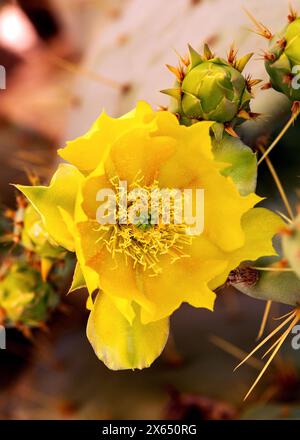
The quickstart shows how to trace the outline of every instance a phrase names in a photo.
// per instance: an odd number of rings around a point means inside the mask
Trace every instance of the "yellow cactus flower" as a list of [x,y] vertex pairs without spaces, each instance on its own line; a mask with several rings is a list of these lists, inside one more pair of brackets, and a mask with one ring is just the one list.
[[[283,224],[278,216],[263,208],[253,208],[262,199],[253,193],[241,196],[231,177],[222,174],[222,170],[229,165],[215,160],[210,135],[211,122],[199,122],[189,127],[181,126],[174,115],[166,111],[154,112],[148,104],[140,102],[135,109],[120,119],[112,119],[103,112],[87,134],[69,143],[58,154],[70,164],[61,164],[48,187],[19,187],[40,214],[47,232],[57,244],[76,253],[78,264],[75,271],[72,289],[87,285],[90,295],[88,306],[91,310],[87,328],[87,335],[98,357],[111,369],[131,369],[148,367],[161,353],[168,337],[169,317],[184,302],[213,311],[215,296],[214,290],[225,282],[230,271],[246,260],[253,260],[266,255],[274,255],[272,237]],[[187,223],[153,223],[150,217],[140,224],[123,223],[120,212],[114,212],[114,223],[102,224],[97,217],[99,189],[108,189],[116,193],[124,180],[133,189],[142,189],[146,195],[157,189],[204,190],[204,228],[200,234],[189,234]],[[126,215],[132,207],[131,202],[126,202]],[[172,205],[171,218],[176,216],[175,205]],[[96,299],[91,294],[97,289]]]

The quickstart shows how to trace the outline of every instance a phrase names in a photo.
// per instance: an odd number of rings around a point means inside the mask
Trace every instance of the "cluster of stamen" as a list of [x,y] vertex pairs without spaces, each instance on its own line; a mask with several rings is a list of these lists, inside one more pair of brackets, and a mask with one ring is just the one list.
[[[111,254],[113,258],[119,253],[124,255],[126,261],[131,258],[134,267],[140,265],[144,271],[149,270],[149,276],[158,275],[161,271],[159,263],[161,256],[167,254],[170,256],[170,262],[173,263],[179,259],[190,256],[186,252],[187,245],[191,245],[192,240],[192,236],[187,234],[187,225],[183,224],[177,224],[173,221],[176,218],[178,206],[174,202],[169,205],[170,221],[167,225],[163,222],[164,210],[163,202],[158,204],[158,219],[155,223],[151,222],[151,194],[153,190],[159,190],[158,182],[154,181],[151,185],[144,185],[144,178],[138,175],[129,186],[129,190],[137,188],[147,192],[148,196],[148,215],[144,216],[143,220],[135,224],[129,223],[125,224],[120,220],[120,216],[125,214],[117,210],[115,214],[116,220],[115,224],[98,225],[97,230],[100,233],[98,242],[103,244]],[[119,195],[120,183],[118,178],[114,178],[110,181],[115,191],[117,206],[119,201]],[[127,211],[132,207],[132,202],[128,202]]]

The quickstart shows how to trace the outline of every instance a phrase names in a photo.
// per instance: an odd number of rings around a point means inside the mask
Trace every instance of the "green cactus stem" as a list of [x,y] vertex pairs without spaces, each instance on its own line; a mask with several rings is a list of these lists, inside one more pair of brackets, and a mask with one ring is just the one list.
[[30,327],[36,327],[47,320],[51,311],[55,308],[59,301],[59,297],[52,288],[51,285],[43,281],[39,272],[23,262],[18,261],[9,266],[6,272],[2,277],[0,284],[0,306],[2,313],[3,320],[5,325],[11,326],[24,325]]

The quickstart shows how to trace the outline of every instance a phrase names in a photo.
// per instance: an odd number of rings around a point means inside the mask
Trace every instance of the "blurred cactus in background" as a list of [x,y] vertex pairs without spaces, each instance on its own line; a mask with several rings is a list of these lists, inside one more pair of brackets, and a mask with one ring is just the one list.
[[30,251],[35,253],[42,258],[51,259],[63,259],[66,253],[64,249],[60,248],[51,238],[45,229],[41,218],[37,212],[32,205],[28,205],[25,210],[24,215],[24,227],[22,231],[21,239],[21,243],[24,248]]
[[60,305],[62,292],[66,293],[66,284],[74,267],[72,259],[68,256],[66,251],[58,246],[49,236],[45,229],[42,219],[33,206],[29,204],[21,194],[16,195],[16,210],[6,209],[4,213],[3,228],[1,242],[4,249],[9,247],[9,252],[4,252],[0,272],[0,300],[1,320],[4,325],[18,328],[27,336],[31,335],[30,329],[34,327],[44,328],[48,319],[55,308]]
[[31,267],[25,262],[16,261],[11,263],[1,275],[0,286],[0,298],[1,320],[3,325],[21,327],[38,327],[43,325],[49,317],[49,313],[59,304],[59,296],[50,284],[43,281],[40,272]]

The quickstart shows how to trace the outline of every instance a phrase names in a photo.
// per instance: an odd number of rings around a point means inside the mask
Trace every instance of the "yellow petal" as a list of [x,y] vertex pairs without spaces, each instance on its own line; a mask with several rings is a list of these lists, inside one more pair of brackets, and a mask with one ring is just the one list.
[[119,296],[109,295],[110,298],[114,305],[125,318],[126,318],[130,325],[132,325],[135,318],[136,314],[134,310],[134,302],[125,298],[117,297]]
[[151,122],[156,116],[156,112],[154,112],[150,104],[145,101],[138,101],[136,108],[135,108],[130,112],[124,115],[121,119],[127,118],[134,118],[137,122],[145,124]]
[[[177,188],[188,188],[193,181],[199,177],[199,167],[211,162],[213,158],[212,149],[212,144],[209,132],[212,122],[200,122],[190,127],[180,126],[176,133],[176,144],[174,148],[174,153],[166,163],[162,164],[159,174],[158,179],[160,186],[166,188],[170,187]],[[219,165],[214,163],[209,167]]]
[[110,299],[104,292],[97,295],[93,310],[90,314],[87,326],[87,336],[98,358],[104,362],[107,367],[113,370],[136,369],[142,369],[150,366],[155,359],[160,355],[167,341],[169,329],[169,320],[165,319],[145,325],[141,323],[139,315],[138,307],[136,307],[136,315],[131,325]]
[[208,282],[224,271],[227,265],[227,262],[219,251],[204,236],[200,236],[195,239],[198,244],[191,247],[187,247],[186,251],[190,253],[190,257],[182,258],[172,263],[169,255],[164,255],[160,258],[159,265],[162,270],[162,272],[156,276],[149,276],[149,272],[141,272],[137,275],[141,281],[139,284],[147,298],[153,302],[155,308],[152,312],[143,308],[141,313],[142,322],[146,323],[169,316],[180,306],[182,302],[187,302],[196,307],[203,307],[212,310],[215,298],[214,292],[207,287]]
[[90,173],[105,159],[112,144],[122,135],[128,130],[138,126],[150,123],[155,118],[156,114],[147,103],[141,101],[133,111],[120,118],[111,118],[103,112],[86,134],[72,141],[67,142],[66,147],[58,150],[58,154],[64,159],[74,165],[80,170],[85,173]]
[[44,186],[27,186],[15,185],[28,199],[41,216],[45,228],[53,240],[59,245],[71,251],[74,251],[74,240],[68,228],[63,219],[59,210],[60,207],[69,213],[72,218],[74,214],[75,201],[79,187],[83,179],[81,173],[73,166],[66,164],[61,164],[53,177],[48,187]]
[[113,258],[111,253],[107,250],[102,241],[99,242],[99,232],[96,232],[100,224],[90,221],[77,224],[79,233],[82,256],[85,266],[90,268],[98,277],[98,282],[100,289],[106,292],[110,295],[136,302],[148,310],[152,310],[152,301],[143,294],[137,284],[136,276],[136,272],[133,266],[133,262],[130,257],[126,258],[124,254],[116,253]]
[[96,215],[97,209],[100,203],[96,201],[96,197],[99,190],[104,189],[111,189],[112,185],[111,184],[105,175],[95,176],[93,173],[86,178],[82,187],[82,201],[81,205],[84,212],[88,218],[92,219],[96,219]]
[[86,287],[86,283],[79,263],[77,261],[74,272],[71,286],[68,293],[70,293],[82,288]]
[[243,215],[242,220],[242,225],[245,235],[245,242],[243,246],[235,251],[227,254],[228,261],[228,265],[224,273],[214,279],[209,285],[214,289],[223,284],[226,280],[230,271],[236,268],[241,262],[248,261],[254,261],[263,256],[268,256],[277,255],[272,243],[273,236],[284,226],[283,220],[276,214],[264,208],[253,208]]
[[105,156],[111,143],[117,139],[120,135],[133,124],[132,119],[117,119],[111,118],[104,113],[97,120],[92,127],[85,135],[67,143],[66,147],[58,150],[58,154],[64,159],[75,166],[83,172],[89,172],[93,171]]
[[[80,269],[84,278],[86,286],[90,295],[88,302],[87,308],[90,310],[94,303],[90,300],[93,292],[99,288],[98,275],[94,270],[87,266],[86,267],[84,256],[82,250],[82,243],[80,235],[77,226],[72,217],[68,212],[61,208],[58,209],[65,223],[68,227],[68,229],[73,238],[74,242],[74,247]],[[79,274],[79,267],[78,268],[78,276]]]
[[174,147],[176,143],[173,138],[166,136],[157,136],[151,137],[148,129],[145,125],[144,127],[138,127],[128,131],[118,138],[116,142],[112,144],[105,166],[106,174],[111,178],[118,176],[120,180],[125,180],[129,184],[137,178],[139,173],[144,178],[143,183],[146,184],[152,183],[158,172],[159,167],[169,158],[174,151]]
[[230,252],[244,245],[245,241],[245,234],[242,227],[241,220],[243,215],[256,204],[263,199],[254,194],[250,194],[246,196],[241,196],[231,178],[222,176],[217,169],[211,169],[209,170],[201,170],[201,175],[197,187],[202,185],[204,189],[204,196],[205,232],[209,238],[226,252]]

